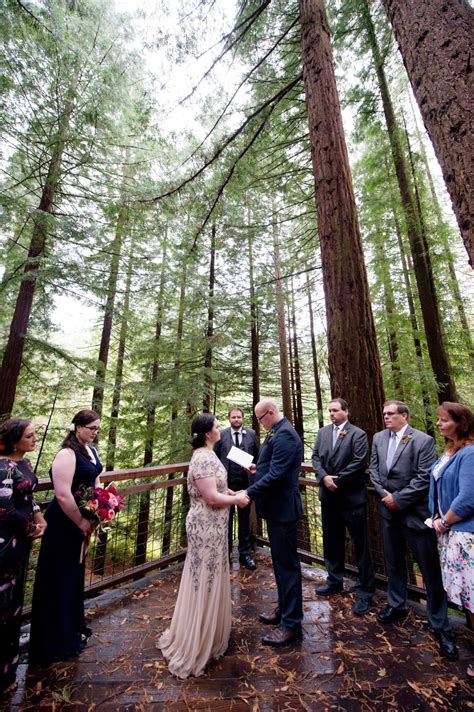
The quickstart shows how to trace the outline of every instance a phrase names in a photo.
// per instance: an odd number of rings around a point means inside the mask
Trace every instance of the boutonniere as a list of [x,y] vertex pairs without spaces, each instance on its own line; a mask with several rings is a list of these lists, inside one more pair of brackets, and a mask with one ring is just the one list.
[[247,432],[244,428],[241,432],[242,435],[245,435]]
[[342,439],[347,435],[347,431],[345,430],[341,430],[338,437]]
[[270,429],[267,433],[266,438],[266,442],[269,441],[274,434],[274,430],[272,429]]
[[408,434],[406,434],[402,436],[401,441],[403,444],[407,444],[412,438],[412,436]]

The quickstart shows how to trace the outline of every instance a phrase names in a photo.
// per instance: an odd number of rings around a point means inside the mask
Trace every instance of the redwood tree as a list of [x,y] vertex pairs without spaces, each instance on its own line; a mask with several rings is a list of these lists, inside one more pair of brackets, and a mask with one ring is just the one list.
[[472,90],[472,70],[474,43],[474,11],[466,0],[424,0],[418,3],[411,0],[382,0],[396,37],[405,66],[426,127],[442,169],[444,178],[469,258],[470,263],[474,268],[474,186],[472,156],[472,139],[474,131],[474,102]]
[[314,178],[326,308],[329,370],[332,397],[342,396],[349,401],[355,422],[371,435],[383,427],[381,413],[384,396],[381,370],[357,213],[333,65],[329,26],[323,0],[299,0],[304,77]]

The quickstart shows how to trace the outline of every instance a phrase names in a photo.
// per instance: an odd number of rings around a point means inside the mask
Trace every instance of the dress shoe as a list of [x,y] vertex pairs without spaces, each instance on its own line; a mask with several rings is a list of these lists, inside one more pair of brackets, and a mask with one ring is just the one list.
[[376,618],[382,623],[390,623],[394,622],[403,618],[407,615],[407,609],[394,608],[390,606],[387,606],[379,612]]
[[246,568],[250,570],[255,570],[256,568],[256,564],[253,558],[249,555],[244,555],[239,557],[239,562]]
[[315,592],[319,596],[329,596],[334,595],[343,591],[343,584],[335,584],[327,583],[323,585],[318,587],[317,587]]
[[373,602],[369,599],[370,600],[361,599],[357,599],[353,605],[352,609],[352,613],[360,616],[364,615],[370,611],[371,606],[373,606]]
[[439,649],[441,654],[448,659],[453,661],[458,660],[459,656],[458,650],[455,642],[454,637],[451,631],[435,631],[435,636],[439,643]]
[[259,615],[259,621],[264,624],[275,625],[279,624],[281,619],[279,607],[277,605],[272,612],[268,613],[263,613]]
[[280,625],[270,633],[262,638],[262,644],[269,645],[275,647],[283,646],[297,641],[302,639],[302,633],[301,628],[294,629],[285,627]]

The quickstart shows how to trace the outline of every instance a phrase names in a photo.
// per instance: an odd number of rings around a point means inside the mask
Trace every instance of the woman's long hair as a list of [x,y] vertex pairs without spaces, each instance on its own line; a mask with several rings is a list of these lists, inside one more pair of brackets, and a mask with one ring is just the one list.
[[78,440],[76,433],[76,425],[83,426],[83,427],[99,419],[98,415],[95,411],[84,409],[75,414],[72,420],[70,431],[63,441],[61,447],[71,449],[76,453],[80,453],[88,459],[90,458],[85,446]]
[[213,413],[203,413],[195,416],[191,424],[192,444],[192,448],[195,449],[205,446],[206,442],[206,434],[210,432],[214,426],[214,424],[216,419]]
[[446,442],[452,443],[452,453],[456,452],[467,445],[474,444],[474,416],[470,409],[458,403],[450,402],[443,402],[436,410],[436,414],[440,415],[442,411],[446,412],[456,425],[456,430],[455,430],[457,442],[452,441],[445,438]]
[[11,418],[4,422],[0,426],[0,455],[10,455],[14,453],[16,444],[22,437],[26,429],[31,423],[29,419]]

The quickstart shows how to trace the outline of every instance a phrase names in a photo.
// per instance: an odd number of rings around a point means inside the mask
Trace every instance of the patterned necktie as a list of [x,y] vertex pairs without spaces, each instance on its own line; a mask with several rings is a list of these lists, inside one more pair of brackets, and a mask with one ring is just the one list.
[[339,428],[338,426],[334,426],[333,432],[332,445],[333,449],[335,448],[337,440],[339,433]]
[[387,454],[386,462],[387,470],[390,470],[394,457],[398,442],[396,433],[392,432],[390,438]]

